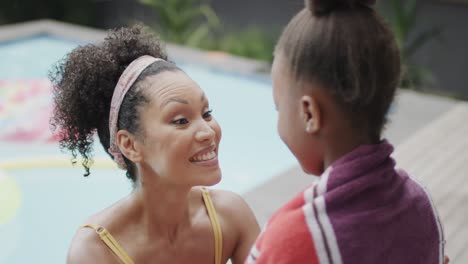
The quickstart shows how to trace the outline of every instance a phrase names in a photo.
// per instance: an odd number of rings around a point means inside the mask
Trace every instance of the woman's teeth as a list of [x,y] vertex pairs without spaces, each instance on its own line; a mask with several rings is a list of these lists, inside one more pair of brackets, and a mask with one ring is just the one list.
[[201,155],[196,156],[192,158],[191,157],[191,161],[198,162],[203,161],[210,160],[216,157],[216,153],[215,151],[211,151],[211,152]]

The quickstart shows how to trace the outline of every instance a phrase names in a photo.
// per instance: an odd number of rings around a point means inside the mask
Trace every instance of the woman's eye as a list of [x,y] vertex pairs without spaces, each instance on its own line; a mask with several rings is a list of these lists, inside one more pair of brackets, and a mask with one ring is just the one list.
[[173,120],[172,123],[176,125],[183,125],[188,124],[188,120],[185,118],[178,118],[180,119]]
[[206,111],[203,115],[203,118],[206,119],[211,119],[212,115],[212,110],[210,110]]

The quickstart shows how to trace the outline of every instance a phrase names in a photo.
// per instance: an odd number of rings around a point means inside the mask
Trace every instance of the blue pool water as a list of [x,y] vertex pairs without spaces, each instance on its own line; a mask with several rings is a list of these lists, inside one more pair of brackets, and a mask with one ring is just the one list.
[[[111,162],[98,143],[95,147],[96,165],[102,162],[107,165],[92,169],[90,178],[82,178],[83,170],[79,165],[73,167],[68,163],[69,155],[60,152],[56,143],[15,143],[7,141],[0,141],[0,263],[63,263],[71,238],[79,224],[92,214],[113,203],[131,191],[131,185],[126,179],[123,172],[108,166]],[[182,67],[202,88],[208,96],[214,115],[222,127],[223,133],[219,156],[223,179],[216,187],[233,191],[241,194],[257,186],[294,165],[295,160],[276,134],[276,122],[277,114],[274,108],[269,82],[258,79],[187,63],[181,63]],[[52,64],[61,58],[69,51],[78,45],[78,43],[48,36],[37,36],[0,44],[0,80],[45,79]],[[3,118],[0,114],[0,125]]]

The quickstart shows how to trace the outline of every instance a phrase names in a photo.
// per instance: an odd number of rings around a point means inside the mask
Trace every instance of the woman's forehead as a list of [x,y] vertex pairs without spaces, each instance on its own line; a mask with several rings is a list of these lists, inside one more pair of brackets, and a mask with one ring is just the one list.
[[153,76],[149,76],[146,80],[146,89],[145,93],[149,96],[152,101],[161,107],[163,107],[172,101],[178,101],[181,103],[188,103],[191,101],[207,100],[202,89],[186,74],[181,71],[168,71]]

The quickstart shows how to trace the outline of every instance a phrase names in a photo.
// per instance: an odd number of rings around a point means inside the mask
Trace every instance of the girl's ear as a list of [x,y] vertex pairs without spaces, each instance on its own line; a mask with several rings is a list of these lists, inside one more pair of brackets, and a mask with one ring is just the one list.
[[317,100],[313,96],[309,95],[305,95],[301,97],[301,107],[302,119],[306,133],[311,134],[317,133],[321,129],[322,125],[322,115],[321,108]]
[[136,140],[134,135],[129,132],[125,130],[119,130],[117,133],[116,138],[117,144],[120,150],[125,157],[131,161],[135,163],[139,162],[142,160],[143,156],[142,150],[141,150],[139,142]]

